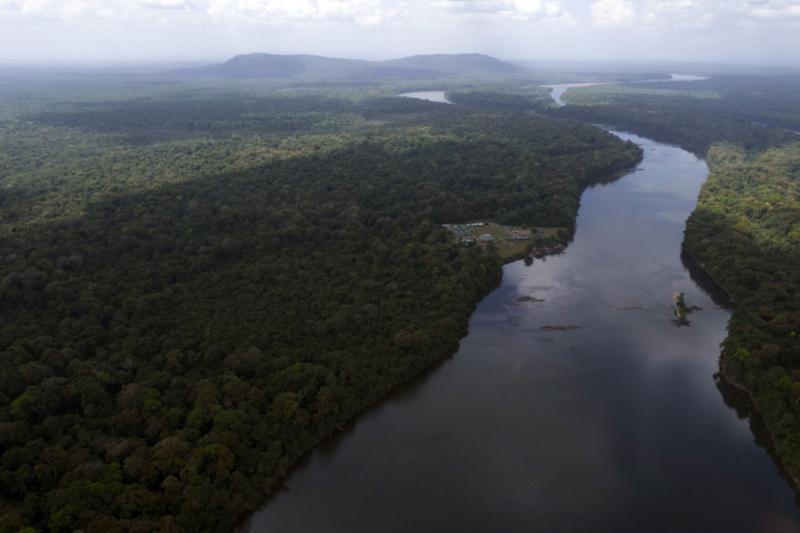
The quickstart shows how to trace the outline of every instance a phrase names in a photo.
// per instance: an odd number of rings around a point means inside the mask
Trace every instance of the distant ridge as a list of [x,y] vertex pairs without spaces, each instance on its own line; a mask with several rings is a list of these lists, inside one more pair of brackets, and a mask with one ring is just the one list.
[[526,72],[524,68],[503,61],[488,55],[472,53],[474,54],[449,54],[417,55],[381,62],[381,64],[407,68],[425,69],[458,75],[480,74],[501,75],[516,75]]
[[399,79],[517,76],[525,73],[525,69],[490,56],[481,54],[450,54],[418,55],[385,61],[372,61],[334,58],[311,55],[285,55],[261,53],[255,53],[236,56],[225,62],[202,67],[177,71],[179,75],[209,77],[237,78],[286,79],[376,79],[380,80]]

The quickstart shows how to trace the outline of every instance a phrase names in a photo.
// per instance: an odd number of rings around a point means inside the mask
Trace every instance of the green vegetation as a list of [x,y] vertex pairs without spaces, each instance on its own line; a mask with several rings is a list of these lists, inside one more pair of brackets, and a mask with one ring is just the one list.
[[490,235],[493,239],[489,245],[486,241],[482,244],[492,246],[502,260],[506,262],[526,257],[533,251],[540,248],[562,244],[567,241],[571,233],[568,227],[527,228],[516,226],[510,226],[489,222],[482,225],[466,228],[469,234],[480,247],[481,244],[481,236]]
[[790,130],[800,131],[800,94],[797,89],[800,85],[800,76],[796,73],[766,75],[724,75],[714,76],[709,79],[691,82],[682,82],[647,84],[650,90],[665,89],[680,91],[685,95],[696,98],[712,95],[716,97],[702,102],[686,101],[694,107],[721,112],[740,119]]
[[[711,90],[691,90],[675,88],[675,86],[685,82],[663,82],[665,83],[625,84],[606,83],[570,88],[562,98],[571,105],[589,105],[614,104],[623,98],[648,96],[653,97],[660,97],[661,103],[667,98],[689,98],[706,100],[720,98],[719,93]],[[698,84],[698,81],[684,83]]]
[[482,87],[478,89],[447,91],[447,98],[454,103],[469,107],[495,111],[527,112],[533,110],[543,110],[550,106],[552,102],[549,89],[538,88],[532,89],[519,89],[514,92],[509,92],[509,88],[502,90],[494,90],[490,87]]
[[511,234],[508,227],[490,224],[483,233],[475,231],[476,237],[487,234],[491,234],[496,240],[492,243],[502,260],[506,261],[523,258],[530,248],[530,241],[520,240],[510,240]]
[[[569,105],[549,112],[553,116],[607,125],[641,134],[659,141],[678,145],[701,156],[715,143],[723,142],[736,144],[750,150],[760,150],[794,140],[794,135],[708,106],[708,102],[715,102],[716,99],[681,96],[677,97],[646,93],[632,92],[624,89],[614,97],[608,86],[594,92],[593,88],[579,88],[581,105]],[[573,102],[569,95],[566,101]],[[589,96],[596,95],[596,100]]]
[[710,275],[731,294],[736,303],[721,356],[721,371],[727,380],[747,390],[772,437],[776,452],[794,479],[800,479],[800,319],[800,142],[749,156],[740,148],[727,145],[714,146],[709,152],[710,177],[701,194],[697,208],[687,223],[685,249],[700,261]]
[[495,252],[457,245],[439,224],[484,218],[515,225],[573,227],[581,189],[596,178],[630,166],[641,158],[640,149],[592,126],[529,115],[484,112],[339,88],[296,95],[193,90],[184,87],[136,88],[137,98],[113,98],[114,88],[96,89],[104,96],[96,101],[61,89],[56,100],[40,87],[12,92],[0,114],[0,298],[3,320],[0,324],[0,531],[34,528],[52,531],[227,531],[241,514],[256,509],[298,458],[370,404],[456,348],[475,303],[499,282],[501,260]]

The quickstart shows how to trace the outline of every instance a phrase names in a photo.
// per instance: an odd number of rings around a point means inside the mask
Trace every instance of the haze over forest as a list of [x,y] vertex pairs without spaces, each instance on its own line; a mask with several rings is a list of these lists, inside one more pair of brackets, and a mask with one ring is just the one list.
[[253,52],[320,54],[330,56],[370,59],[389,59],[413,54],[430,53],[481,52],[512,60],[562,61],[567,60],[717,62],[739,64],[791,65],[800,62],[800,3],[794,0],[695,0],[691,1],[617,0],[385,0],[1,0],[0,5],[0,64],[111,64],[223,60],[235,54]]

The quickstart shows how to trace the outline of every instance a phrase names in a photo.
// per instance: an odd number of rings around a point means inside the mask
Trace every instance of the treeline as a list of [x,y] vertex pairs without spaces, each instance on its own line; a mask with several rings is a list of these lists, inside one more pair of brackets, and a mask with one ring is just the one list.
[[[490,90],[452,90],[447,93],[449,99],[457,105],[488,111],[510,111],[518,113],[536,113],[551,117],[604,125],[638,133],[659,141],[679,145],[702,157],[713,144],[724,141],[757,151],[794,140],[794,133],[780,129],[795,125],[791,110],[783,114],[783,120],[779,120],[781,109],[794,110],[797,97],[791,93],[774,89],[765,91],[767,95],[762,103],[758,99],[763,93],[755,94],[753,84],[745,84],[748,92],[736,92],[744,82],[736,77],[737,85],[719,81],[675,82],[597,86],[571,89],[564,98],[571,104],[560,108],[553,107],[549,92],[538,88],[523,90],[512,86]],[[761,78],[762,86],[772,87],[769,80]],[[721,87],[725,87],[724,97],[717,94]]]
[[[482,217],[515,223],[572,226],[582,188],[591,180],[634,164],[641,150],[591,126],[523,115],[475,113],[459,108],[400,99],[284,101],[279,97],[249,103],[236,96],[232,102],[104,102],[95,109],[37,112],[26,119],[1,123],[0,141],[16,149],[1,161],[8,186],[0,203],[2,251],[0,263],[0,439],[0,530],[95,531],[225,531],[244,513],[255,510],[298,457],[387,392],[454,350],[477,301],[500,281],[498,255],[456,245],[438,224]],[[253,112],[282,115],[303,125],[292,133],[248,116]],[[309,113],[339,129],[322,134],[305,126]],[[161,142],[161,131],[197,134],[181,141]],[[370,122],[351,122],[352,111]]]
[[78,104],[61,104],[56,111],[47,110],[30,113],[25,118],[38,124],[82,129],[86,131],[121,135],[128,141],[140,143],[158,142],[182,138],[255,134],[270,135],[335,132],[374,119],[394,115],[393,119],[403,115],[413,116],[447,111],[443,106],[422,100],[409,98],[377,97],[355,99],[317,94],[254,96],[235,93],[228,95],[203,96],[178,99],[148,98],[119,102],[93,102]]
[[793,73],[767,75],[717,75],[705,80],[686,82],[654,83],[638,86],[647,89],[660,88],[668,90],[694,92],[703,91],[712,93],[716,96],[703,101],[691,100],[684,100],[685,104],[698,108],[727,113],[741,119],[768,125],[778,128],[800,131],[800,75]]
[[454,90],[446,92],[448,99],[455,104],[487,110],[496,111],[527,112],[544,109],[550,106],[551,100],[549,90],[527,91],[515,93],[485,90]]
[[570,105],[550,111],[550,116],[606,125],[640,134],[662,142],[678,145],[700,156],[704,155],[713,144],[721,142],[736,144],[750,150],[761,150],[791,141],[794,135],[711,107],[704,107],[714,99],[682,98],[633,94],[619,97],[609,102],[594,104]]

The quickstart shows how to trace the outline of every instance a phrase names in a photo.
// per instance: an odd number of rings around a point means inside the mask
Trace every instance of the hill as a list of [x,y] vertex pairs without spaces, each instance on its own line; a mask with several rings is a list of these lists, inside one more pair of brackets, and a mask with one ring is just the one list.
[[336,77],[365,70],[368,66],[368,62],[354,60],[330,58],[310,55],[282,55],[258,53],[254,54],[238,55],[223,63],[214,64],[194,69],[184,69],[180,73],[202,76],[236,78],[289,78],[310,76],[327,77]]
[[415,79],[512,76],[524,73],[524,69],[490,56],[478,54],[454,54],[420,55],[385,61],[373,61],[333,58],[310,55],[284,55],[257,53],[236,56],[225,62],[202,67],[177,71],[182,75],[208,77],[264,79],[328,79],[332,80]]
[[418,55],[382,62],[381,65],[417,69],[423,69],[456,76],[511,76],[523,74],[526,70],[521,67],[500,60],[491,56],[480,54],[435,54],[431,55]]

